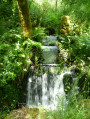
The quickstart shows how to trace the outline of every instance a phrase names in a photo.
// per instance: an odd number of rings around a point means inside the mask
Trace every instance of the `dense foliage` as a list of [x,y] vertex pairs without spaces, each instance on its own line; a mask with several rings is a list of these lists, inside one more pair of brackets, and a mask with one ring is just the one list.
[[[89,80],[90,76],[90,64],[89,66],[90,55],[89,50],[90,52],[90,36],[89,32],[90,14],[89,16],[90,10],[90,6],[89,8],[90,1],[88,0],[73,0],[75,1],[69,0],[62,0],[62,2],[58,1],[58,5],[54,4],[50,4],[47,0],[43,0],[42,4],[38,4],[37,2],[30,0],[28,0],[30,11],[31,20],[32,24],[33,32],[32,40],[23,38],[23,36],[21,26],[21,22],[19,17],[19,13],[17,3],[15,0],[0,0],[0,117],[1,115],[5,111],[6,113],[15,108],[16,108],[20,100],[20,92],[22,88],[22,81],[25,74],[28,70],[28,68],[30,64],[34,64],[36,66],[42,62],[41,59],[42,55],[41,54],[41,50],[42,36],[47,35],[58,35],[59,38],[58,41],[60,53],[58,58],[58,62],[60,65],[64,63],[68,64],[70,66],[74,63],[79,71],[78,76],[79,83],[78,81],[78,83],[81,89],[81,92],[85,98],[89,98],[90,94],[90,84]],[[72,24],[73,26],[72,30],[73,34],[69,34],[65,35],[60,33],[61,21],[61,17],[65,15],[67,15],[71,17]]]

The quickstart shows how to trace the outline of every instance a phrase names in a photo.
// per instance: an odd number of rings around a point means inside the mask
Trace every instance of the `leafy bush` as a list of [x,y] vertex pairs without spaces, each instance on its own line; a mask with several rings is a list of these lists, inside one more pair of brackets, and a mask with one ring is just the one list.
[[[70,45],[69,49],[70,48],[71,55],[72,54],[75,58],[75,59],[79,61],[79,60],[83,60],[86,64],[86,66],[89,61],[89,57],[90,57],[89,53],[88,53],[90,49],[90,44],[89,46],[90,42],[90,37],[88,35],[84,34],[80,36],[78,36],[75,38],[73,39],[75,39],[75,43],[71,43]],[[69,37],[68,37],[70,41],[71,42],[72,42],[72,36],[71,38]]]
[[[79,74],[78,76],[79,80],[79,84],[78,84],[81,90],[81,92],[85,98],[89,98],[90,92],[89,94],[90,90],[90,87],[89,89],[90,85],[89,81],[90,75],[89,76],[90,72],[90,68],[89,70],[90,64],[89,66],[90,54],[88,53],[90,50],[90,38],[88,34],[83,34],[79,36],[59,36],[59,38],[60,40],[58,41],[62,43],[59,43],[60,47],[60,59],[59,63],[68,63],[70,65],[75,64],[79,71],[78,74]],[[65,62],[63,62],[63,60],[64,59]],[[63,52],[64,50],[64,54]],[[65,57],[64,55],[65,53]],[[61,58],[63,57],[63,59]]]
[[33,31],[33,35],[32,39],[35,41],[40,42],[42,42],[42,37],[45,36],[45,28],[40,27],[36,27]]
[[[17,26],[21,26],[20,25],[19,13],[18,8],[15,1],[11,1],[9,4],[9,1],[5,2],[3,2],[5,1],[1,2],[0,7],[0,27],[1,25],[0,30],[1,31],[0,34],[5,32],[13,28],[15,29]],[[2,29],[3,28],[5,29]]]
[[12,109],[16,107],[16,104],[18,103],[19,95],[18,97],[19,93],[19,88],[21,87],[18,87],[18,82],[19,84],[18,78],[22,73],[22,62],[24,59],[22,55],[23,55],[23,50],[22,50],[20,42],[21,42],[21,36],[17,34],[13,33],[6,32],[8,33],[4,33],[0,38],[1,39],[0,42],[1,46],[0,47],[0,91],[1,89],[0,94],[0,100],[1,98],[0,107],[0,111],[8,110],[7,111],[7,112]]
[[2,36],[1,37],[2,40],[0,41],[1,45],[0,50],[0,55],[1,59],[0,60],[1,64],[0,62],[1,67],[1,71],[0,75],[2,84],[7,83],[5,82],[11,79],[13,79],[13,80],[17,77],[16,74],[19,75],[21,74],[22,70],[22,68],[20,68],[22,63],[21,64],[22,59],[21,61],[22,58],[20,56],[22,53],[22,49],[20,43],[19,44],[21,37],[19,36],[17,36],[17,34],[6,33]]
[[89,3],[90,5],[90,1],[89,0],[85,1],[84,0],[82,1],[80,0],[76,1],[78,0],[73,1],[69,0],[68,1],[66,0],[62,0],[63,9],[63,13],[68,15],[73,16],[71,17],[75,20],[73,21],[77,21],[75,22],[79,24],[80,27],[82,25],[86,27],[87,29],[87,31],[90,25],[90,19],[89,21],[90,17],[89,14],[90,10]]
[[42,13],[43,15],[42,10],[40,6],[41,5],[39,5],[33,1],[32,3],[31,1],[31,5],[29,2],[30,8],[30,13],[32,24],[33,27],[38,27],[40,25],[40,21],[42,17]]
[[63,50],[64,49],[68,49],[69,50],[69,54],[72,56],[73,56],[74,59],[72,60],[77,61],[77,59],[79,63],[79,60],[83,60],[87,65],[87,63],[89,60],[90,55],[89,55],[88,51],[90,50],[90,44],[89,46],[90,42],[90,39],[89,35],[85,34],[83,34],[79,36],[59,36],[59,40],[60,38],[59,42],[61,42]]
[[[26,40],[28,41],[24,41],[23,45],[25,49],[25,52],[30,60],[30,62],[34,64],[35,66],[41,63],[41,56],[42,58],[41,53],[41,43],[39,42],[33,41],[29,39]],[[28,59],[27,60],[28,62]]]
[[[12,4],[11,4],[4,2],[1,4],[0,5],[0,18],[3,18],[8,19],[13,13],[12,8]],[[7,7],[6,8],[6,6],[7,6]]]
[[41,5],[33,1],[33,2],[30,2],[29,5],[31,3],[30,8],[30,13],[32,22],[32,26],[34,27],[38,27],[38,26],[46,28],[46,33],[49,35],[53,34],[58,33],[60,21],[60,13],[58,13],[60,12],[56,13],[55,9],[49,2],[45,1],[41,4]]

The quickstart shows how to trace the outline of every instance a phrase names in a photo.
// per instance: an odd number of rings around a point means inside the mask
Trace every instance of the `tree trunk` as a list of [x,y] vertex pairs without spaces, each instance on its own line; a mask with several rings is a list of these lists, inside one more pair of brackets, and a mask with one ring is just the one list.
[[56,9],[57,11],[57,6],[58,0],[56,0]]
[[21,20],[23,33],[24,37],[29,38],[31,38],[32,34],[32,26],[31,22],[29,9],[27,0],[17,0],[18,2],[19,10],[20,18]]

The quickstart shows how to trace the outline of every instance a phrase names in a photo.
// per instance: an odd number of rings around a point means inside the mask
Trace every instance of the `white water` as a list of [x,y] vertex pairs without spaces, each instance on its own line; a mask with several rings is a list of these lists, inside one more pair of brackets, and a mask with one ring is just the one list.
[[55,64],[58,54],[58,47],[56,46],[42,46],[42,50],[43,60],[43,64]]
[[[27,99],[27,107],[33,107],[38,108],[40,103],[44,108],[51,109],[56,109],[56,108],[58,105],[58,99],[61,98],[61,102],[61,106],[65,104],[66,100],[65,94],[64,90],[63,77],[65,74],[71,74],[71,72],[69,71],[62,72],[60,75],[59,69],[60,71],[59,67],[48,65],[46,66],[42,66],[40,67],[42,72],[40,76],[35,76],[34,71],[32,71],[30,73],[30,78],[29,76],[28,81],[27,92],[28,90]],[[62,104],[63,101],[64,104]],[[60,107],[60,102],[59,105]],[[32,70],[32,68],[30,69]]]
[[[45,46],[42,47],[43,63],[41,67],[40,65],[40,69],[41,73],[37,76],[35,74],[33,65],[32,67],[31,65],[30,69],[28,81],[27,88],[27,99],[26,106],[29,107],[33,107],[38,108],[40,104],[45,108],[50,109],[56,109],[57,106],[61,107],[61,109],[64,109],[64,106],[67,101],[66,102],[66,98],[64,88],[64,82],[63,84],[64,76],[67,74],[71,75],[72,73],[71,71],[66,68],[65,68],[63,72],[62,72],[60,67],[57,66],[56,61],[58,54],[58,48],[56,44],[52,44],[54,45],[52,47],[50,43],[49,44],[45,41],[52,41],[52,40],[56,42],[57,38],[56,36],[47,36],[49,37],[45,37],[43,40]],[[59,99],[59,103],[58,105],[58,101]],[[72,80],[72,79],[73,78],[69,79]]]

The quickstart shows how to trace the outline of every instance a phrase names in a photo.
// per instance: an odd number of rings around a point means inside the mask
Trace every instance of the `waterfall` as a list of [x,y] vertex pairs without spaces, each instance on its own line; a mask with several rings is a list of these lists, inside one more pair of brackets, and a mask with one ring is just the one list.
[[[57,37],[55,36],[50,36],[43,38],[43,44],[44,46],[42,48],[43,59],[43,63],[40,67],[40,74],[36,75],[35,74],[34,66],[31,66],[30,68],[28,80],[27,89],[27,97],[26,106],[32,108],[30,107],[39,108],[39,104],[41,104],[44,108],[49,109],[56,109],[56,108],[58,105],[58,99],[61,99],[61,104],[59,102],[59,106],[61,105],[61,108],[65,108],[63,106],[65,105],[66,101],[66,97],[64,82],[64,76],[68,74],[69,75],[73,74],[72,73],[70,69],[69,71],[68,68],[64,68],[63,72],[62,70],[61,72],[61,68],[56,64],[56,60],[58,55],[58,47],[56,43]],[[50,41],[52,40],[54,41],[52,46],[50,45]],[[73,78],[69,79],[72,80],[72,79]]]

